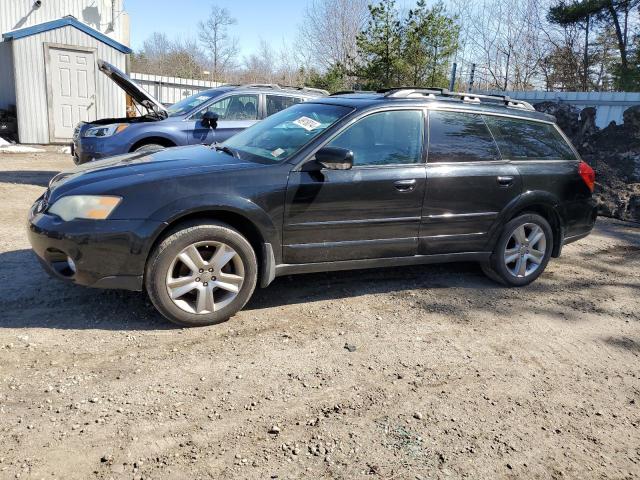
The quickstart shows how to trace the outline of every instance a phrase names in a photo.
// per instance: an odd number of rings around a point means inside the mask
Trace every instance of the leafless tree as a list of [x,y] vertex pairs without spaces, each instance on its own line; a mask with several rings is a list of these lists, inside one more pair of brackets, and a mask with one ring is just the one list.
[[230,12],[226,8],[222,8],[216,5],[212,5],[209,17],[204,21],[200,21],[198,25],[199,34],[199,38],[209,58],[212,77],[214,81],[224,81],[227,73],[236,66],[236,62],[239,51],[238,39],[229,34],[229,27],[236,24],[237,20],[231,16]]
[[178,38],[171,40],[163,33],[154,32],[144,43],[142,50],[132,55],[132,70],[138,73],[146,73],[150,74],[188,78],[202,78],[203,54],[199,48],[196,40],[187,38]]
[[461,25],[460,50],[455,61],[461,63],[460,72],[470,71],[469,64],[474,62],[477,66],[475,84],[476,88],[481,87],[500,90],[513,89],[530,89],[540,80],[540,63],[543,57],[543,33],[540,26],[544,21],[544,11],[539,0],[484,0],[476,2],[469,2],[465,0],[455,0],[451,3]]
[[302,23],[299,28],[298,43],[302,49],[310,54],[312,65],[305,65],[325,69],[339,64],[347,68],[351,66],[356,56],[356,38],[358,34],[366,24],[368,12],[368,0],[311,0],[305,11]]

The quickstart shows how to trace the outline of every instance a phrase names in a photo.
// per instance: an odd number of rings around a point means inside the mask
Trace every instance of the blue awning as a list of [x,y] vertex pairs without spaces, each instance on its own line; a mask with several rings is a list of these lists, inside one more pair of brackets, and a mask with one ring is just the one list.
[[75,17],[67,16],[60,19],[47,22],[8,32],[3,34],[4,40],[15,40],[52,30],[69,26],[74,27],[102,42],[123,53],[128,54],[132,53],[132,49],[118,42],[104,34],[79,21]]

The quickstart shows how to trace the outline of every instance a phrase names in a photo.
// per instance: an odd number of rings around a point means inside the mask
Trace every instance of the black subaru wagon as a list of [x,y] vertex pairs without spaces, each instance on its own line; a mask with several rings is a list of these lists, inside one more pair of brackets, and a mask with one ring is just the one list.
[[529,104],[504,97],[454,93],[435,89],[398,88],[374,93],[344,93],[295,105],[217,145],[180,147],[152,153],[142,152],[105,159],[56,176],[30,210],[28,230],[32,246],[45,268],[56,277],[91,287],[146,290],[157,309],[169,320],[185,325],[208,325],[228,319],[246,304],[258,284],[266,288],[276,276],[308,272],[458,261],[478,261],[489,277],[508,286],[525,286],[542,274],[550,258],[559,256],[564,245],[588,235],[596,220],[596,208],[592,195],[595,172],[583,161],[550,116],[535,111]]

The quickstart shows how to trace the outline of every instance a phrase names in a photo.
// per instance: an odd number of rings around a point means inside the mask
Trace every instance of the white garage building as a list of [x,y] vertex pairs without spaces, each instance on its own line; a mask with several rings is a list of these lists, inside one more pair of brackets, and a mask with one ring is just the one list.
[[[112,8],[112,15],[102,16],[98,10],[88,10],[97,23],[91,26],[70,15],[3,32],[0,44],[0,109],[16,108],[19,142],[24,143],[69,143],[75,126],[79,121],[126,116],[125,93],[97,69],[97,60],[102,59],[126,71],[127,55],[132,52],[127,46],[114,38],[117,4],[122,4],[122,0],[105,2],[93,0],[85,1],[42,0],[39,10],[49,4],[52,16],[58,11],[78,10],[79,15],[87,14],[87,9],[94,8],[86,5],[104,4]],[[0,16],[5,24],[9,12],[3,11],[22,4],[23,8],[33,3],[32,11],[37,2],[16,0],[9,2],[0,1]],[[103,17],[105,21],[104,29],[109,31],[113,36],[99,30]],[[14,16],[20,25],[20,12],[14,12]],[[72,4],[65,10],[63,4]],[[56,3],[62,10],[55,10]]]

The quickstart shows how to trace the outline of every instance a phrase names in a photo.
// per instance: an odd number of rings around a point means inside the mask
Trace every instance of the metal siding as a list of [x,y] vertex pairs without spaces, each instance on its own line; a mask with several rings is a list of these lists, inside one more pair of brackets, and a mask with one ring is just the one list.
[[11,44],[9,43],[0,42],[0,109],[6,109],[11,105],[15,105],[16,100],[15,95],[15,85],[13,71],[13,60]]
[[[14,48],[14,58],[19,137],[22,143],[49,143],[49,130],[44,42],[66,45],[72,48],[76,46],[96,49],[96,59],[103,59],[124,70],[126,61],[125,55],[73,27],[70,26],[12,41]],[[125,93],[104,75],[97,70],[96,75],[96,118],[125,117]]]
[[640,105],[640,93],[636,92],[555,92],[533,91],[510,91],[504,92],[500,91],[482,92],[478,91],[477,93],[487,93],[503,95],[507,95],[515,99],[528,101],[531,103],[539,103],[545,101],[557,101],[569,103],[579,109],[583,109],[589,107],[595,107],[597,111],[596,116],[596,125],[600,128],[604,128],[614,121],[618,124],[623,124],[623,114],[625,110],[634,105]]
[[[128,38],[126,13],[123,13],[123,0],[116,0],[116,20],[113,33],[106,31],[112,18],[111,8],[112,0],[44,0],[40,9],[32,10],[34,0],[0,0],[0,33],[27,27],[71,15],[93,28],[123,43],[128,45]],[[97,7],[97,18],[95,15]]]
[[131,77],[135,82],[152,95],[160,102],[166,104],[173,104],[195,93],[217,87],[223,85],[222,83],[192,79],[187,79],[176,77],[170,77],[138,73],[131,73]]

